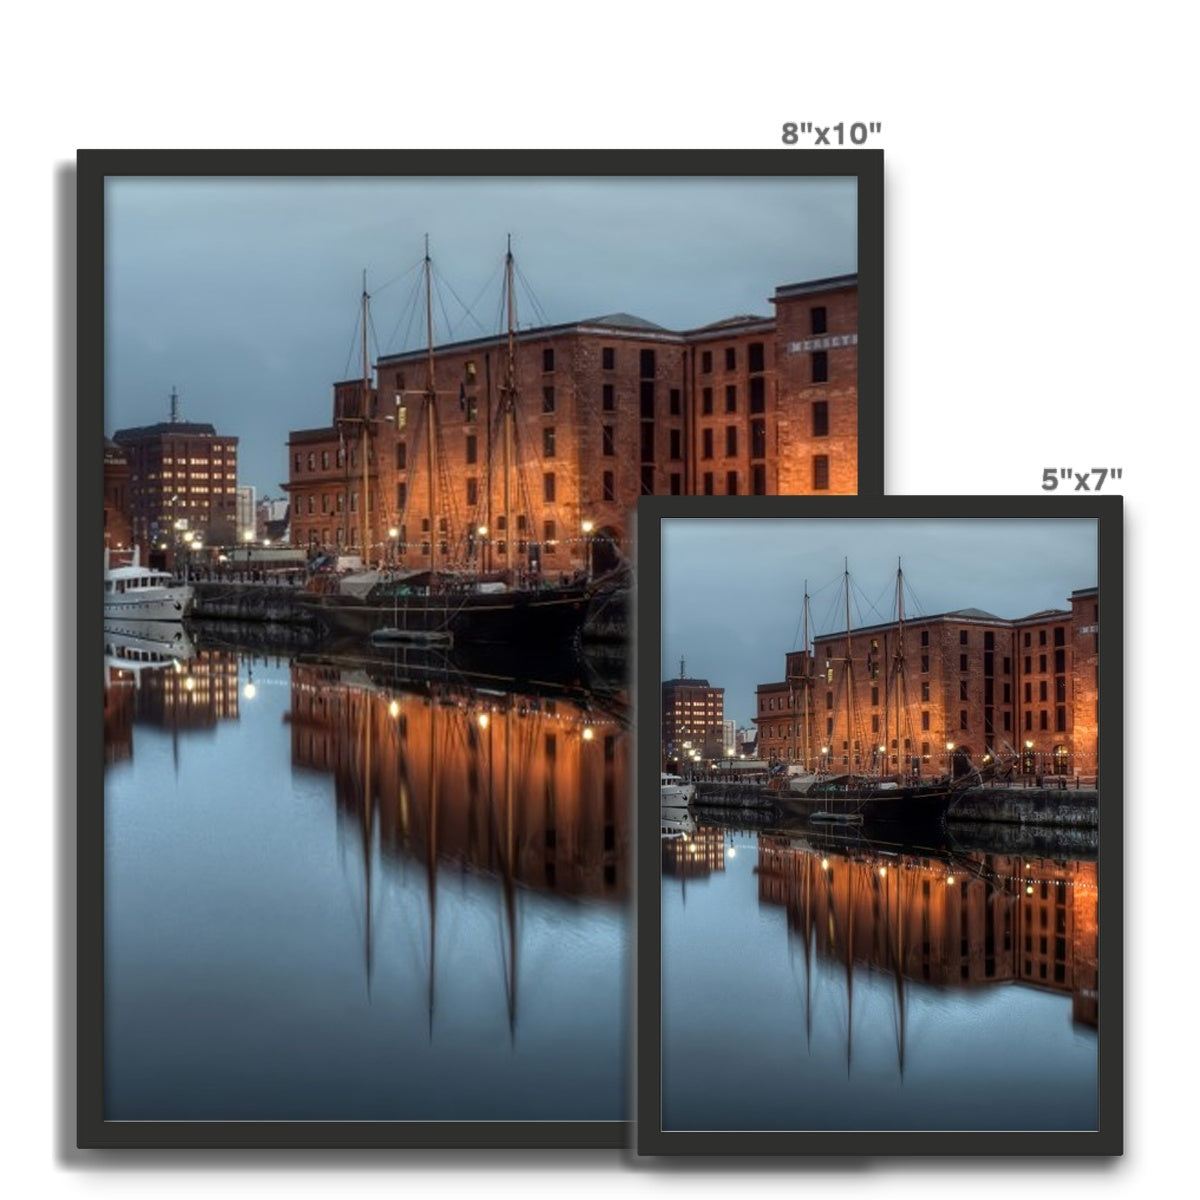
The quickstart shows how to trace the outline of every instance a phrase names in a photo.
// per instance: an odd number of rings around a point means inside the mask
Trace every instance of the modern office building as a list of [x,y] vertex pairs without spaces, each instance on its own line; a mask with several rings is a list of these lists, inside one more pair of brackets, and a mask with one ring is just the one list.
[[130,512],[133,541],[147,550],[170,555],[181,548],[185,540],[213,547],[237,544],[237,438],[218,434],[211,424],[173,421],[117,430],[112,439],[125,453],[129,469]]

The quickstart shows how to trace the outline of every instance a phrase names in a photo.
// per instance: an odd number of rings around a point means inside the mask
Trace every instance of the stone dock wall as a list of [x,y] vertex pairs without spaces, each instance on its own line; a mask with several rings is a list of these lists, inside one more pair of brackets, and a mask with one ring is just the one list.
[[[1095,830],[1098,826],[1098,793],[1095,788],[1067,789],[1056,787],[977,787],[964,791],[947,815],[950,824],[1032,826],[1059,829]],[[699,781],[693,803],[694,808],[784,813],[785,794],[755,783],[712,781]]]
[[194,583],[193,618],[204,620],[267,622],[275,624],[295,624],[309,626],[315,624],[313,614],[300,606],[297,601],[297,587],[263,584],[238,584],[210,582]]

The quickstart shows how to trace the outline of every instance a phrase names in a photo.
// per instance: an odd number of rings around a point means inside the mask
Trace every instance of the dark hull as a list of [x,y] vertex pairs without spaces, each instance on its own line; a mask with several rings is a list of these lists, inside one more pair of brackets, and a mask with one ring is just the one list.
[[872,825],[884,824],[907,828],[940,828],[956,793],[946,784],[914,785],[889,789],[866,786],[843,786],[825,783],[804,794],[782,793],[778,799],[782,812],[806,817],[811,822],[827,821],[831,823],[856,821]]
[[381,629],[397,629],[423,633],[451,633],[455,643],[476,643],[554,645],[570,644],[579,637],[588,608],[589,593],[583,588],[552,591],[410,595],[376,600],[334,595],[308,594],[299,598],[300,605],[322,625],[327,633],[367,636]]

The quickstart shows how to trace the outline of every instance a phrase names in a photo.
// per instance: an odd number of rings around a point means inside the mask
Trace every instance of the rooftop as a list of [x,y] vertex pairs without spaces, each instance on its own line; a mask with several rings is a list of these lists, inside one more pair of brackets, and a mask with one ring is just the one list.
[[167,421],[139,427],[133,427],[117,430],[113,435],[113,440],[117,442],[137,440],[165,435],[180,436],[184,435],[217,436],[214,426],[208,423],[182,422],[171,422]]

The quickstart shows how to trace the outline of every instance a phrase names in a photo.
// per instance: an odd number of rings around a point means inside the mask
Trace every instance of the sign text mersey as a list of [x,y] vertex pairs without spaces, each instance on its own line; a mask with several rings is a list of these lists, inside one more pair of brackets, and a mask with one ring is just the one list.
[[786,348],[789,353],[798,353],[857,345],[857,333],[837,335],[829,335],[788,343]]

